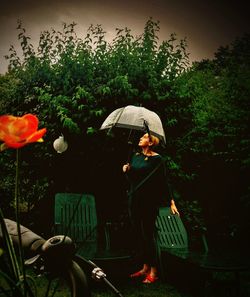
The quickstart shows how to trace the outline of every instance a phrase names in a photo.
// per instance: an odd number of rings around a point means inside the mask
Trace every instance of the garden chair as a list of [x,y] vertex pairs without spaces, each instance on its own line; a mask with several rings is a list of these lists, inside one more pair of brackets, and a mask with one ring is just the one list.
[[225,251],[221,252],[210,251],[207,242],[206,238],[203,234],[201,237],[203,244],[203,250],[193,250],[189,245],[188,234],[180,216],[172,214],[170,208],[160,208],[156,222],[157,232],[157,247],[159,256],[160,270],[163,278],[165,278],[165,269],[163,261],[163,252],[168,256],[165,259],[167,271],[173,269],[167,264],[176,262],[183,264],[189,264],[190,267],[199,269],[198,273],[206,277],[203,284],[203,292],[205,292],[207,287],[213,282],[213,273],[226,272],[232,272],[235,276],[235,296],[239,296],[240,288],[239,277],[239,273],[243,271],[249,270],[250,265],[248,256],[244,257],[243,253],[234,253]]
[[90,194],[62,193],[57,193],[55,196],[55,220],[54,227],[56,234],[64,234],[72,238],[77,247],[77,254],[89,260],[97,261],[114,260],[120,259],[121,260],[131,257],[123,252],[112,250],[110,244],[110,223],[104,224],[104,246],[101,250],[99,247],[98,234],[98,223],[96,210],[95,197]]
[[55,196],[55,208],[54,213],[55,217],[54,228],[56,234],[62,234],[71,237],[76,244],[78,250],[81,255],[88,259],[90,259],[94,257],[97,251],[97,217],[96,212],[95,199],[93,195],[87,194],[65,193],[57,193]]

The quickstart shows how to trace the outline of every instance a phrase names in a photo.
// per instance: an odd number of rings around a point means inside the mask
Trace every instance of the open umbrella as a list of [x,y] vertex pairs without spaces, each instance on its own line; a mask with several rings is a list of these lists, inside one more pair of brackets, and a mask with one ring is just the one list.
[[154,112],[150,110],[143,107],[138,106],[128,105],[128,106],[116,109],[106,118],[102,125],[100,129],[109,129],[113,127],[118,127],[138,130],[145,131],[145,129],[153,135],[157,136],[160,139],[166,144],[166,139],[161,120],[159,116]]

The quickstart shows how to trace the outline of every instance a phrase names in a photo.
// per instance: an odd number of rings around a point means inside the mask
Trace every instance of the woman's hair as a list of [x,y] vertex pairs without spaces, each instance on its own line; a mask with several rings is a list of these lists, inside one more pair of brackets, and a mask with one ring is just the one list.
[[153,143],[153,147],[157,146],[159,143],[159,138],[153,135],[150,135],[150,141]]

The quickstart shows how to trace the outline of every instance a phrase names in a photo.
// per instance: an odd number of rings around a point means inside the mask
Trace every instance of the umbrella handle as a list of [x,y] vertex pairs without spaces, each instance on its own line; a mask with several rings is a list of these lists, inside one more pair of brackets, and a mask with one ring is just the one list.
[[135,132],[134,129],[130,129],[129,135],[128,138],[128,142],[127,142],[129,146],[128,154],[127,159],[127,163],[129,163],[131,159],[131,157],[133,150],[133,142],[135,133],[133,132]]
[[151,140],[151,136],[150,132],[147,121],[145,119],[144,122],[145,129],[149,136],[149,140]]

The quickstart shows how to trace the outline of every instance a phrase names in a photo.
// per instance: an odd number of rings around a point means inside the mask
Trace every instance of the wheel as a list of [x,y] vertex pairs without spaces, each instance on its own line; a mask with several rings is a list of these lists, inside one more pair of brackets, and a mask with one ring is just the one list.
[[68,280],[70,280],[70,284],[72,293],[71,297],[81,297],[79,296],[85,297],[89,297],[91,296],[90,291],[88,285],[87,279],[85,274],[78,264],[74,261],[72,261],[72,265],[68,272]]
[[[28,291],[26,293],[26,297],[35,297],[33,296],[42,297],[90,297],[91,295],[85,273],[75,261],[73,261],[66,271],[59,275],[49,275],[44,274],[40,275],[36,275],[33,270],[27,268],[26,275],[26,279],[28,287]],[[6,274],[6,282],[4,279],[4,275],[0,275],[1,276],[0,281],[0,296],[23,297],[23,289],[19,290],[20,287],[15,284]]]
[[36,279],[37,288],[38,293],[39,291],[38,297],[42,297],[46,296],[51,297],[89,297],[91,296],[86,276],[84,272],[76,262],[72,260],[72,263],[65,272],[63,272],[56,276],[48,275],[45,279],[45,277],[40,281]]

